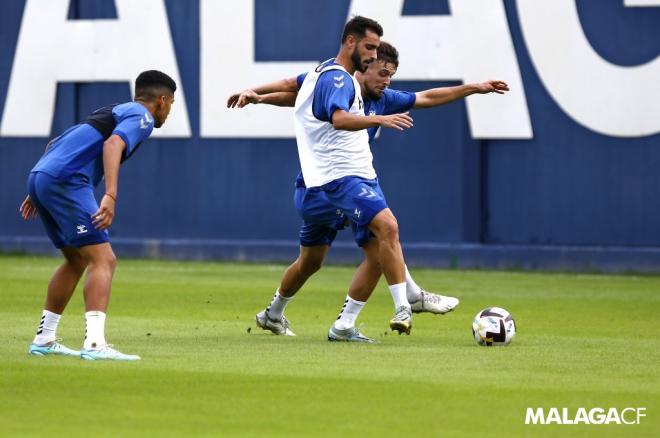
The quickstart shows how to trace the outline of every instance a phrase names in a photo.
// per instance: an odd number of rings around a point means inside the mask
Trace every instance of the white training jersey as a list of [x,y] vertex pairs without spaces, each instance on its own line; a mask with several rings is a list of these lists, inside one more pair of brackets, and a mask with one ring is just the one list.
[[[348,111],[352,114],[364,116],[364,112],[360,86],[357,80],[340,65],[332,63],[324,63],[307,74],[299,90],[295,105],[294,120],[299,157],[302,171],[307,187],[318,187],[346,176],[356,176],[368,179],[376,178],[367,130],[354,131],[336,130],[330,121],[319,120],[314,114],[313,107],[317,83],[322,73],[332,70],[340,71],[346,74],[333,75],[331,71],[326,75],[332,75],[332,81],[325,80],[318,84],[320,86],[341,88],[353,86],[354,90],[354,99]],[[347,76],[351,78],[352,84],[343,79]],[[335,91],[330,88],[329,92]]]

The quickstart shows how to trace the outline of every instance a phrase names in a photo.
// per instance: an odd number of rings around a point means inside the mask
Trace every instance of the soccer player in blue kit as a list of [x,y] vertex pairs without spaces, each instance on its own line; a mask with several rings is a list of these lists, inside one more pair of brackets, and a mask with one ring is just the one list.
[[[281,284],[270,306],[256,317],[258,325],[277,334],[292,334],[282,313],[287,303],[308,278],[319,269],[338,230],[342,228],[346,216],[331,205],[323,191],[315,188],[307,189],[300,174],[296,182],[296,206],[304,221],[300,234],[301,242],[301,255],[286,271]],[[365,73],[357,73],[364,98],[364,112],[370,115],[386,115],[404,112],[412,108],[427,108],[440,105],[474,93],[503,92],[508,89],[505,83],[497,81],[453,87],[433,89],[417,93],[400,92],[387,89],[391,78],[398,66],[398,53],[391,45],[381,42],[378,51],[377,61],[371,63]],[[341,313],[328,334],[329,340],[341,340],[370,342],[354,326],[357,315],[375,287],[382,272],[378,258],[378,242],[366,226],[351,221],[356,242],[365,251],[365,259],[357,270]],[[276,91],[296,89],[302,85],[307,74],[302,74],[296,78],[282,81],[234,95],[229,99],[229,106],[241,107],[248,103],[266,103],[292,106],[297,93],[272,93]],[[427,292],[419,288],[405,267],[406,297],[414,312],[445,313],[452,310],[458,303],[457,299]],[[375,136],[378,126],[368,128],[370,141]],[[273,94],[260,95],[254,91]]]
[[[120,165],[137,151],[141,143],[149,137],[153,130],[162,126],[169,114],[176,89],[174,80],[160,71],[151,70],[140,73],[135,82],[135,98],[133,102],[110,105],[96,110],[83,122],[70,128],[49,143],[44,154],[32,170],[28,179],[28,195],[19,208],[24,220],[40,216],[48,235],[55,247],[61,251],[65,260],[52,276],[48,286],[46,301],[37,333],[28,350],[30,355],[67,355],[89,360],[139,360],[140,356],[124,354],[114,349],[105,339],[105,322],[116,258],[110,245],[107,230],[113,222],[118,194],[118,178]],[[63,312],[85,270],[88,274],[83,289],[86,312],[86,328],[83,348],[79,351],[68,348],[60,343],[56,335],[57,327]],[[105,179],[105,191],[99,206],[94,196],[94,188]]]

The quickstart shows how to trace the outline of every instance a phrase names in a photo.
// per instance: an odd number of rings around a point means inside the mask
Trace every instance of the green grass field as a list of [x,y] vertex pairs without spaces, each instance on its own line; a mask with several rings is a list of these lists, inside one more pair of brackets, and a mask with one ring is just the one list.
[[[266,265],[119,260],[106,329],[107,339],[122,351],[142,355],[140,363],[89,362],[71,358],[26,356],[26,351],[40,317],[46,283],[60,260],[52,258],[0,257],[0,436],[44,435],[49,436],[233,436],[474,437],[477,433],[504,436],[660,436],[660,384],[657,371],[660,360],[660,277],[423,270],[412,270],[419,283],[430,290],[445,291],[463,299],[457,311],[445,316],[416,315],[412,336],[388,334],[387,323],[394,310],[387,290],[382,282],[360,317],[365,333],[379,340],[377,345],[330,344],[325,336],[343,301],[353,268],[326,267],[316,275],[286,309],[297,338],[276,337],[254,327],[253,316],[268,303],[285,267]],[[524,425],[526,407],[610,408],[645,407],[647,416],[639,425]],[[478,310],[493,305],[504,307],[515,316],[519,331],[515,342],[508,348],[479,348],[470,337],[471,319]],[[80,348],[84,329],[82,290],[77,291],[60,324],[59,335],[69,347]]]

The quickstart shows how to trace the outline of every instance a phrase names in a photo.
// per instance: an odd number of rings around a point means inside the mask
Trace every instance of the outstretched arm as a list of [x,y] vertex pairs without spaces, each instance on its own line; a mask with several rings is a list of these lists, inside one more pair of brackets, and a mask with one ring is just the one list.
[[332,120],[332,124],[336,130],[356,131],[378,126],[400,130],[404,130],[413,126],[413,119],[406,113],[387,115],[382,115],[364,116],[352,114],[343,110],[338,109],[333,113]]
[[298,94],[296,90],[296,92],[284,92],[272,93],[261,96],[259,103],[263,104],[267,104],[284,107],[295,107],[295,102]]
[[503,94],[509,90],[508,86],[505,82],[497,80],[492,80],[481,83],[461,85],[462,86],[434,88],[416,93],[416,100],[413,108],[429,108],[446,104],[473,94],[485,94],[492,93]]
[[295,101],[297,96],[297,92],[278,92],[260,95],[251,90],[246,90],[239,95],[237,102],[240,101],[243,105],[235,105],[239,108],[243,107],[249,104],[266,104],[283,107],[291,107],[295,106]]
[[250,103],[256,103],[245,99],[251,96],[251,92],[257,95],[263,95],[280,92],[297,92],[298,88],[297,79],[294,77],[280,80],[266,84],[237,93],[230,96],[227,102],[227,107],[232,108],[236,107],[241,108]]

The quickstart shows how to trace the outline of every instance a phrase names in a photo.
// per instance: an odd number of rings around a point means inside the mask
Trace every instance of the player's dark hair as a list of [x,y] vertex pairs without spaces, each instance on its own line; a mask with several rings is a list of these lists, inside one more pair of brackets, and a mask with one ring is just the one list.
[[175,81],[171,77],[164,73],[156,70],[143,71],[136,79],[135,84],[135,97],[145,99],[154,99],[167,94],[171,94],[173,95],[177,88]]
[[394,64],[395,67],[398,68],[399,62],[399,55],[398,51],[395,47],[388,43],[380,40],[380,44],[377,50],[377,61]]
[[345,24],[341,42],[344,43],[349,35],[352,35],[359,40],[365,37],[367,30],[371,30],[381,38],[383,34],[383,28],[379,23],[372,19],[360,16],[355,16]]

